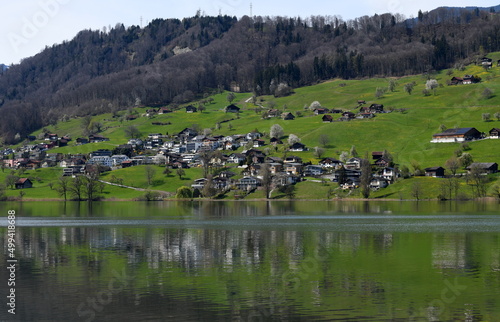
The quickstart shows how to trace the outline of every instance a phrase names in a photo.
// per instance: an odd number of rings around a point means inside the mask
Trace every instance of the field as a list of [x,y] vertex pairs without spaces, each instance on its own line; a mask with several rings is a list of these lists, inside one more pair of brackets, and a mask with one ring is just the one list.
[[[461,147],[458,143],[430,143],[433,134],[441,131],[440,127],[474,127],[486,134],[492,127],[500,128],[500,121],[493,116],[500,111],[500,67],[495,66],[488,71],[479,66],[472,65],[463,70],[445,70],[431,75],[419,75],[394,79],[397,85],[393,91],[386,91],[381,97],[375,98],[376,88],[387,88],[390,80],[385,78],[357,80],[332,80],[312,86],[295,89],[294,95],[279,98],[264,96],[258,98],[256,105],[250,102],[251,93],[237,93],[234,103],[241,107],[240,114],[224,113],[224,107],[228,104],[225,93],[214,95],[212,103],[206,104],[203,112],[186,113],[182,105],[176,112],[150,117],[145,116],[147,107],[135,107],[112,114],[94,116],[92,121],[102,123],[104,130],[98,134],[108,137],[111,141],[75,146],[75,138],[83,136],[82,120],[77,118],[63,121],[32,134],[36,136],[45,131],[73,137],[69,146],[53,149],[50,153],[87,153],[99,149],[111,149],[127,142],[126,128],[133,125],[145,136],[150,133],[174,134],[194,125],[215,135],[243,134],[256,130],[268,134],[273,123],[281,125],[285,132],[284,142],[289,134],[296,134],[310,151],[293,153],[314,164],[320,160],[313,155],[314,147],[321,146],[318,139],[322,135],[327,135],[329,139],[323,156],[338,158],[341,152],[349,151],[354,145],[360,157],[371,156],[371,152],[386,150],[390,152],[399,166],[407,166],[412,170],[412,165],[418,164],[422,168],[445,165],[446,160],[455,155],[455,151]],[[123,179],[125,184],[139,188],[173,192],[181,185],[190,185],[193,180],[202,176],[201,169],[187,169],[185,177],[181,180],[173,173],[168,177],[162,174],[162,168],[158,167],[152,186],[147,184],[143,167],[112,171],[104,175],[104,180],[112,176]],[[323,107],[359,111],[357,100],[365,100],[367,105],[374,103],[383,104],[385,110],[395,110],[390,113],[377,114],[375,118],[343,122],[323,123],[320,116],[316,116],[307,107],[313,102],[318,100]],[[469,152],[476,162],[500,162],[500,140],[487,139],[469,143]],[[34,198],[58,198],[58,194],[47,186],[58,178],[53,169],[42,169],[35,175],[43,179],[35,185],[43,186],[39,192],[28,192]],[[314,187],[314,182],[306,181],[298,185],[296,198],[325,198],[329,187]],[[285,121],[278,118],[262,119],[262,112],[270,106],[300,115],[293,120]],[[462,77],[466,74],[478,75],[483,80],[478,84],[448,86],[446,82],[454,76]],[[105,197],[132,198],[139,196],[139,192],[108,186]],[[399,183],[386,189],[386,193],[378,192],[372,195],[379,197],[399,198],[398,189],[408,190],[404,183]],[[428,78],[437,80],[440,86],[428,95],[422,93]],[[287,153],[283,145],[277,151],[269,149],[270,155],[282,157]],[[404,89],[404,85],[412,82],[416,84],[410,96]],[[139,117],[132,121],[124,121],[124,115],[135,114]],[[488,121],[482,120],[485,113],[489,113],[492,118]],[[169,125],[152,125],[153,122],[171,123]],[[493,94],[489,97],[485,97],[486,88]],[[500,55],[496,53],[490,56],[496,60]],[[429,198],[436,198],[435,188]],[[8,196],[17,192],[8,191]],[[334,114],[335,120],[341,115]]]

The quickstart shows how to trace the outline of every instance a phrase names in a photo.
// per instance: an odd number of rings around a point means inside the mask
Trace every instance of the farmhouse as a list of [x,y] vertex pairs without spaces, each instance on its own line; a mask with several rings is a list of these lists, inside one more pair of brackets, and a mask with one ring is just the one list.
[[329,123],[333,122],[333,117],[330,115],[324,115],[322,118],[323,123]]
[[338,160],[333,158],[328,157],[323,159],[318,163],[323,167],[326,168],[334,168],[339,167],[343,164],[342,162]]
[[32,188],[33,185],[32,184],[31,180],[28,178],[20,178],[15,184],[15,188],[18,189]]
[[225,112],[228,113],[236,113],[240,112],[240,108],[233,104],[230,105],[225,108]]
[[494,128],[489,131],[489,138],[492,139],[499,139],[500,137],[500,128]]
[[343,116],[338,120],[344,121],[348,121],[353,119],[357,116],[354,113],[350,112],[345,112],[341,115]]
[[498,164],[496,163],[472,163],[471,165],[466,168],[469,172],[474,168],[478,168],[483,174],[488,174],[497,173],[498,171]]
[[441,133],[434,134],[431,143],[440,143],[459,142],[475,140],[482,138],[482,133],[475,128],[457,128],[453,129],[448,129]]
[[188,113],[192,113],[197,112],[197,108],[191,105],[187,106],[185,109],[187,114]]
[[294,120],[295,116],[291,113],[289,112],[285,112],[284,114],[283,112],[281,116],[283,120]]
[[299,142],[296,142],[290,146],[289,151],[299,152],[306,151],[307,149],[305,145]]
[[444,177],[444,173],[445,169],[441,167],[430,167],[425,169],[425,176],[434,177]]
[[387,179],[375,177],[377,178],[373,178],[370,182],[370,188],[375,191],[380,189],[382,188],[386,188],[389,184],[390,183],[386,180]]

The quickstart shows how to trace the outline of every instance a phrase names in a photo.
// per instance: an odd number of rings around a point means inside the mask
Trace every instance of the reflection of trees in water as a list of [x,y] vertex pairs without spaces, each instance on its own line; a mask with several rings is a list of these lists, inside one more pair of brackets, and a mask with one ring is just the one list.
[[250,270],[257,269],[268,258],[279,258],[282,266],[295,266],[307,257],[324,251],[343,254],[354,254],[364,247],[372,247],[378,253],[388,252],[393,244],[393,234],[374,234],[273,230],[181,229],[170,229],[150,227],[143,228],[71,227],[43,228],[23,228],[18,231],[19,244],[18,251],[21,258],[28,259],[51,266],[65,265],[69,258],[74,258],[74,254],[78,253],[78,261],[82,263],[105,261],[110,251],[120,257],[126,258],[127,264],[136,264],[147,262],[149,267],[156,269],[161,267],[161,263],[173,263],[189,271],[203,269],[209,267],[224,267],[231,270],[240,267],[246,267]]

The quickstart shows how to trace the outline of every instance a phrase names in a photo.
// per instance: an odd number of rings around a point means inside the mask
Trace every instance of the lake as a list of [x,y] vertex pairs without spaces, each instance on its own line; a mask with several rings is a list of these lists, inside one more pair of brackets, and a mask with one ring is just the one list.
[[[109,202],[81,203],[46,202],[0,203],[0,237],[4,267],[10,268],[7,221],[8,212],[14,210],[16,214],[14,268],[0,270],[0,282],[4,303],[0,313],[0,321],[334,321],[500,321],[500,204],[496,202],[424,202],[360,201],[170,202]],[[15,277],[15,315],[8,312],[12,296],[8,283],[13,270]]]

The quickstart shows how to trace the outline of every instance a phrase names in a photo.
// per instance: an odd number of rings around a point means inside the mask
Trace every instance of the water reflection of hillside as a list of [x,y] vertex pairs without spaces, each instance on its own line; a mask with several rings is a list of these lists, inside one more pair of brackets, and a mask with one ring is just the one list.
[[[244,265],[250,270],[257,269],[262,263],[264,257],[279,256],[280,260],[288,266],[293,267],[306,258],[325,251],[332,257],[354,256],[361,251],[368,251],[374,254],[394,253],[394,245],[401,245],[401,234],[387,233],[353,233],[323,232],[232,230],[216,229],[187,229],[74,227],[46,228],[20,228],[17,235],[18,244],[17,249],[20,258],[33,260],[46,266],[64,265],[72,253],[84,250],[97,255],[92,260],[100,257],[105,261],[105,251],[112,251],[127,259],[127,264],[138,264],[146,261],[149,267],[154,269],[160,267],[160,263],[174,263],[188,270],[195,270],[210,267],[223,267],[228,270]],[[477,255],[472,246],[475,238],[470,234],[444,234],[437,233],[425,235],[428,240],[421,245],[420,251],[428,253],[432,259],[432,267],[443,269],[462,269],[477,270],[479,265]],[[498,253],[488,265],[492,269],[499,269]],[[6,239],[2,237],[0,242],[5,250]]]

